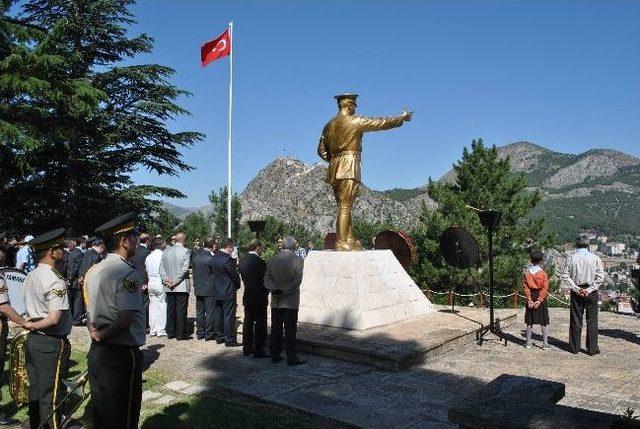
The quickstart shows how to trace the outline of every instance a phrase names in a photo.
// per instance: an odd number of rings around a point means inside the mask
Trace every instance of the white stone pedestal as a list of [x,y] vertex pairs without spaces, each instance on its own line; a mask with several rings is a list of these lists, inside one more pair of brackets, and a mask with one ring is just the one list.
[[360,330],[391,324],[431,313],[436,310],[404,269],[389,249],[368,251],[341,252],[329,251],[311,251],[305,260],[299,315],[300,322]]

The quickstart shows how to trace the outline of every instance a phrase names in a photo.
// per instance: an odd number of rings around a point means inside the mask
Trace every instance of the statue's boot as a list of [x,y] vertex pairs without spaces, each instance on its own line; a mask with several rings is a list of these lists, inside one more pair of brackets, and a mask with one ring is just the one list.
[[336,241],[335,250],[338,251],[349,251],[354,250],[349,243],[350,242],[344,241],[338,241],[337,243]]
[[349,237],[347,241],[347,243],[350,248],[350,250],[358,251],[363,250],[362,247],[354,237]]

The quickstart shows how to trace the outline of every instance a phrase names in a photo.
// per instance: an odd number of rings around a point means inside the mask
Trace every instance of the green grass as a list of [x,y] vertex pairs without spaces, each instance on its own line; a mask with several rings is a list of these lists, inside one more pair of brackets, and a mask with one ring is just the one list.
[[[173,396],[173,401],[168,406],[146,402],[142,404],[140,427],[145,429],[208,428],[310,428],[337,428],[348,427],[326,419],[266,402],[244,395],[213,386],[211,390],[198,395],[182,395],[163,387],[173,379],[166,373],[151,368],[143,373],[143,391],[148,390]],[[71,355],[69,378],[73,379],[87,369],[87,350],[74,346]],[[22,421],[27,420],[27,410],[25,405],[18,410],[10,395],[9,389],[6,384],[2,389],[2,406],[7,413]],[[89,401],[85,401],[73,415],[90,427],[90,410]],[[8,361],[6,362],[5,380],[9,380]]]

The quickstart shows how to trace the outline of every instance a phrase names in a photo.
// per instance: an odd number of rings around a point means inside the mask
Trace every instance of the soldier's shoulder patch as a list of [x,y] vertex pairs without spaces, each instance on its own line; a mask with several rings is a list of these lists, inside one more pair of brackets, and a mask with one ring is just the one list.
[[128,278],[126,277],[122,279],[123,287],[128,291],[133,293],[133,292],[137,291],[140,286],[140,282],[137,279],[133,278]]
[[52,288],[51,291],[52,294],[60,298],[64,297],[67,293],[66,289],[64,289]]
[[137,271],[132,271],[122,279],[122,286],[131,293],[137,291],[142,283],[138,275]]

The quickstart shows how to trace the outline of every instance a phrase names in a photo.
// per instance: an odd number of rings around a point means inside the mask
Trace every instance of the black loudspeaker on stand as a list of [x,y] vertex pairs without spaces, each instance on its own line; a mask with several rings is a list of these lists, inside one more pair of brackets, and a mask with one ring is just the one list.
[[[443,232],[440,238],[440,251],[443,257],[448,264],[458,269],[464,269],[481,265],[480,251],[475,238],[467,231],[458,227],[450,227]],[[476,211],[479,217],[480,223],[487,229],[488,237],[489,281],[489,298],[490,320],[488,326],[484,326],[477,332],[477,339],[479,344],[488,339],[489,333],[496,336],[507,344],[507,339],[500,327],[500,319],[496,319],[494,313],[494,307],[493,236],[500,222],[502,213],[495,210],[483,210],[468,206],[467,207]],[[479,285],[478,285],[479,292],[483,293]],[[451,291],[455,290],[453,285]]]
[[478,333],[478,341],[481,346],[488,335],[492,334],[505,341],[505,345],[507,345],[507,339],[500,327],[500,319],[496,320],[494,316],[494,289],[493,256],[493,235],[500,222],[502,213],[495,210],[482,210],[470,207],[475,210],[479,217],[480,223],[487,229],[488,235],[488,248],[489,270],[489,293],[490,321],[488,326],[482,328]]
[[[448,264],[459,270],[469,269],[469,268],[480,265],[481,261],[479,247],[474,237],[467,231],[458,227],[450,227],[443,232],[440,238],[440,251],[443,257]],[[480,293],[481,288],[467,270],[464,280],[466,281],[469,277],[476,285]],[[455,292],[456,286],[450,279],[450,294]],[[452,300],[451,312],[455,312],[454,300]]]

